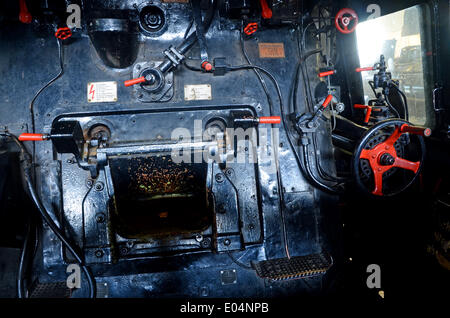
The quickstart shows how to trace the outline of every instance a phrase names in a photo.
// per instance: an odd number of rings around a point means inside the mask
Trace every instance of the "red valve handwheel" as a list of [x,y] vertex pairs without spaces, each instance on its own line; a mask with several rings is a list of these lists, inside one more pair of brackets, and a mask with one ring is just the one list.
[[[359,143],[354,153],[353,164],[354,175],[356,179],[357,185],[363,188],[376,196],[391,196],[400,193],[411,185],[419,173],[421,168],[425,153],[425,147],[422,136],[429,136],[431,132],[430,128],[419,127],[415,127],[403,120],[395,119],[391,119],[379,123],[368,130]],[[387,194],[383,192],[383,174],[394,168],[398,168],[408,170],[413,172],[414,176],[410,182],[399,190],[393,193]],[[403,133],[409,133],[417,135],[421,148],[421,158],[417,161],[412,161],[399,157],[396,148],[396,143]],[[371,170],[373,174],[374,186],[373,190],[369,191],[366,186],[362,183],[360,173],[360,159],[368,160]],[[383,141],[379,143],[370,149],[366,149],[368,144],[378,133],[382,129],[395,126],[394,132]]]
[[258,24],[255,22],[251,22],[253,23],[248,23],[246,27],[244,29],[244,33],[248,35],[250,35],[254,33],[258,30]]
[[64,40],[72,36],[72,32],[70,28],[66,27],[62,27],[64,28],[58,28],[58,29],[55,33],[55,37],[60,38],[58,39]]
[[[338,30],[342,33],[347,34],[352,33],[355,29],[358,23],[358,17],[356,13],[353,9],[347,8],[342,8],[337,14],[335,18],[335,25]],[[353,21],[353,27],[349,28],[349,27],[352,22]]]

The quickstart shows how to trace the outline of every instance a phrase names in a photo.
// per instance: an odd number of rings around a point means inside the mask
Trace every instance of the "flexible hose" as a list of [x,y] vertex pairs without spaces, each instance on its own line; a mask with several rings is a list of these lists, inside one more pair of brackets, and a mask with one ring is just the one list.
[[18,145],[21,151],[20,157],[27,191],[41,216],[44,221],[72,254],[83,270],[87,278],[89,287],[89,298],[95,298],[96,294],[96,288],[95,279],[88,266],[84,264],[83,258],[79,252],[77,247],[72,243],[69,240],[53,220],[42,203],[34,188],[31,175],[32,175],[32,171],[31,156],[23,144],[19,141],[17,137],[9,133],[2,132],[0,135],[6,136],[12,138],[14,142]]
[[289,145],[292,150],[298,166],[299,166],[308,180],[312,185],[325,192],[333,194],[339,193],[339,191],[321,182],[311,174],[311,170],[309,169],[309,165],[307,165],[307,169],[303,169],[306,167],[302,163],[296,151],[290,136],[288,128],[286,122],[284,114],[284,109],[282,96],[280,86],[275,78],[270,72],[263,68],[258,66],[252,65],[243,65],[239,66],[231,66],[227,68],[232,71],[247,69],[255,69],[259,70],[267,75],[274,85],[276,89],[280,104],[280,115],[284,130],[285,130],[287,138]]
[[19,264],[17,284],[17,292],[18,298],[25,298],[27,297],[27,293],[24,280],[27,267],[27,260],[29,251],[29,247],[31,231],[32,226],[31,225],[31,218],[30,216],[27,225],[26,232],[20,257]]
[[[210,0],[209,8],[207,12],[203,21],[203,26],[205,34],[209,29],[216,11],[216,7],[217,1],[215,0]],[[197,37],[196,32],[193,32],[188,36],[183,41],[176,49],[181,54],[185,54],[197,41]],[[161,72],[165,73],[171,69],[173,65],[171,60],[167,59],[159,66]],[[190,24],[188,28],[189,30],[192,26]]]

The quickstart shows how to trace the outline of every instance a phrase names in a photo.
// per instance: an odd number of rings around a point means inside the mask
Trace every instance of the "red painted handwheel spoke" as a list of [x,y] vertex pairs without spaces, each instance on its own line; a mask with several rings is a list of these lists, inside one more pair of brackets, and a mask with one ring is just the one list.
[[382,190],[383,186],[383,175],[384,171],[380,172],[373,170],[374,174],[375,187],[372,193],[375,195],[377,195],[382,196],[383,194]]
[[388,144],[386,145],[393,147],[395,143],[400,137],[402,134],[400,128],[401,127],[396,127],[395,130],[390,137],[387,138],[384,142],[384,144]]
[[370,158],[370,150],[364,149],[361,152],[360,157],[361,159],[365,159],[369,160]]
[[420,165],[420,161],[416,162],[414,162],[397,157],[394,162],[393,166],[396,167],[412,171],[416,174],[419,169]]
[[[430,134],[426,127],[411,126],[402,120],[387,120],[376,125],[370,129],[364,136],[361,142],[358,146],[359,160],[368,160],[369,165],[373,175],[374,188],[371,191],[367,183],[360,179],[360,173],[367,173],[365,167],[363,167],[359,161],[353,161],[353,165],[357,182],[359,187],[364,188],[369,192],[376,196],[393,195],[397,194],[409,187],[416,178],[422,165],[422,161],[412,161],[399,157],[396,147],[397,142],[403,133],[416,134],[420,136],[429,136]],[[408,170],[413,172],[414,176],[410,182],[405,186],[394,191],[390,190],[388,194],[383,194],[383,177],[384,173],[389,171],[393,168],[396,168]],[[364,149],[368,144],[372,137],[376,136],[381,129],[394,126],[395,128],[392,133],[383,141],[369,149]],[[419,140],[422,148],[422,159],[424,156],[424,145],[422,140]]]

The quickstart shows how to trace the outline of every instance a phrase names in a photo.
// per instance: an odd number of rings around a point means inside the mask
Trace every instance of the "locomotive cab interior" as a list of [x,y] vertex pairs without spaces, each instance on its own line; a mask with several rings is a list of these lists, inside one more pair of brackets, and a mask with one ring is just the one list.
[[0,298],[202,298],[227,299],[327,297],[381,301],[407,295],[435,298],[449,296],[450,260],[450,191],[449,44],[449,1],[212,0],[51,0],[10,0],[0,4]]

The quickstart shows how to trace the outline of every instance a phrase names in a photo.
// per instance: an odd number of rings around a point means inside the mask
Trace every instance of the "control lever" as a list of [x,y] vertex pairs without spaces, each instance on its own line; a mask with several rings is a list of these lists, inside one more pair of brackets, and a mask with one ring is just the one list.
[[50,135],[46,134],[28,133],[23,133],[17,138],[21,141],[41,141],[50,139]]
[[375,68],[373,67],[364,67],[362,68],[356,68],[356,72],[371,71],[375,70]]
[[265,19],[271,19],[272,17],[272,11],[269,7],[266,0],[260,0],[260,2],[262,13],[262,17]]
[[318,74],[318,77],[324,77],[336,74],[336,70],[332,70],[328,71],[322,72]]
[[365,114],[364,123],[368,123],[373,110],[372,106],[367,105],[355,104],[354,107],[356,109],[364,109],[366,110]]
[[333,95],[329,94],[327,97],[320,107],[318,108],[311,119],[306,124],[308,128],[315,128],[318,126],[317,123],[318,119],[319,119],[323,112],[331,102],[333,98]]
[[147,81],[144,76],[141,76],[141,77],[125,81],[124,84],[127,87],[137,84],[146,82]]
[[81,158],[82,149],[85,142],[82,129],[80,123],[77,121],[57,121],[53,126],[50,134],[28,133],[23,133],[17,138],[21,141],[40,141],[51,140],[55,148],[57,153],[70,153],[74,154],[76,158]]
[[400,133],[409,133],[417,135],[424,137],[428,137],[431,136],[432,131],[430,128],[417,126],[411,126],[407,124],[405,124],[400,127]]
[[23,23],[24,23],[28,24],[32,22],[32,17],[29,11],[28,10],[25,0],[19,0],[20,10],[19,16],[19,20]]
[[303,114],[302,116],[298,117],[295,118],[296,122],[296,127],[300,133],[302,133],[315,132],[319,125],[318,122],[319,119],[323,113],[323,112],[333,100],[333,95],[329,94],[326,98],[313,114],[309,113]]
[[281,117],[279,116],[269,116],[267,117],[262,117],[256,118],[252,117],[244,118],[238,118],[234,119],[234,122],[237,123],[244,123],[263,124],[280,124],[281,122]]

